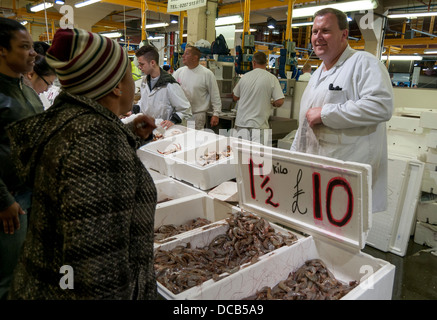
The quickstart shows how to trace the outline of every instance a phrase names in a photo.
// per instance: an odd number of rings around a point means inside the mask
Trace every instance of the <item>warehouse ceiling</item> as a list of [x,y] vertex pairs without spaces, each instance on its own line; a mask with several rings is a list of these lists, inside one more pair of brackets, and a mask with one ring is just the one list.
[[[102,0],[100,2],[75,10],[75,19],[85,19],[92,22],[92,31],[97,32],[119,30],[124,31],[132,43],[138,43],[141,39],[141,2],[137,0]],[[437,39],[429,35],[437,34],[434,30],[434,17],[425,17],[409,21],[405,19],[387,19],[385,42],[390,44],[392,53],[412,53],[416,50],[419,54],[426,48],[437,47]],[[286,28],[288,0],[251,0],[250,26],[258,31],[252,32],[258,41],[273,44],[279,44],[283,42]],[[15,17],[20,20],[28,20],[34,29],[42,29],[41,35],[44,39],[44,31],[52,28],[56,29],[62,16],[59,12],[61,5],[54,4],[54,7],[37,13],[29,13],[25,5],[40,3],[40,0],[29,1],[23,0],[0,0],[0,13],[7,17]],[[437,0],[378,0],[379,5],[375,12],[382,14],[406,11],[437,11]],[[170,22],[170,16],[167,12],[167,0],[162,1],[147,1],[146,20],[148,24],[159,22]],[[244,0],[218,0],[218,16],[237,14],[243,15]],[[297,47],[307,44],[310,27],[292,28],[292,39],[297,43]],[[310,6],[335,3],[340,1],[328,1],[292,0],[294,4],[293,9]],[[350,24],[350,36],[357,41],[357,46],[362,45],[362,36],[355,19]],[[176,24],[171,24],[165,28],[153,29],[148,29],[147,33],[177,31],[180,27]],[[267,20],[270,16],[277,21],[277,28],[273,31],[267,29]],[[414,33],[414,39],[403,39],[403,33],[411,29],[422,31]],[[65,4],[73,5],[80,0],[66,0]],[[308,20],[304,19],[292,19],[294,23]],[[243,25],[237,25],[238,29]]]

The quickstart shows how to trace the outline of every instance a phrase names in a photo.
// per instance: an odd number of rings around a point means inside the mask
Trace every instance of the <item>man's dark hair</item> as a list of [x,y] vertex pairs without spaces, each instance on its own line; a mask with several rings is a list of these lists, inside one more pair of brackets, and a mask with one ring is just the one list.
[[159,54],[157,50],[154,46],[150,45],[144,45],[135,52],[135,54],[137,58],[142,56],[143,57],[149,62],[153,60],[159,65]]
[[266,65],[267,63],[267,57],[265,53],[263,52],[256,52],[253,56],[253,61],[260,65]]
[[10,40],[14,37],[14,33],[21,30],[28,30],[22,24],[15,20],[14,20],[7,18],[0,17],[0,47],[2,47],[8,50],[10,50],[11,49]]
[[44,55],[38,54],[35,58],[35,62],[33,70],[39,77],[43,77],[47,76],[56,75],[55,69],[54,69],[48,64]]
[[324,16],[324,15],[329,13],[333,14],[337,17],[338,23],[340,30],[348,30],[348,26],[347,15],[343,12],[339,10],[332,8],[325,8],[318,11],[314,14],[314,18],[318,16]]
[[45,56],[47,51],[50,47],[50,45],[45,42],[41,41],[35,41],[34,44],[34,49],[37,53]]

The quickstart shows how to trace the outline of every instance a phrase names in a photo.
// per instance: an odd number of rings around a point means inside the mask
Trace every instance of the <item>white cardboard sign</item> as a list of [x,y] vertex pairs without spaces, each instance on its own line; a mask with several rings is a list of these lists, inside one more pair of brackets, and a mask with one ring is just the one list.
[[234,146],[234,155],[237,151],[237,181],[241,207],[270,219],[310,234],[319,234],[341,241],[355,248],[363,248],[365,244],[365,238],[370,227],[371,195],[371,169],[369,165],[341,161],[329,158],[293,152],[280,149],[258,146],[238,141]]
[[183,11],[200,7],[205,6],[206,6],[207,1],[205,0],[169,0],[168,3],[167,12],[172,12]]

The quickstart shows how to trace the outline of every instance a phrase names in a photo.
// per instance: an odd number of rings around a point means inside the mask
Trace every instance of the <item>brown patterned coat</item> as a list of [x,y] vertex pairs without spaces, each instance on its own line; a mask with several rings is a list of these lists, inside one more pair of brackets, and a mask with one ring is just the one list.
[[[14,299],[152,299],[156,297],[156,282],[153,270],[153,230],[156,201],[156,190],[152,179],[136,154],[139,142],[132,132],[111,112],[93,100],[64,93],[58,96],[53,106],[44,113],[19,122],[8,128],[13,154],[16,158],[17,171],[33,190],[32,205],[28,233],[20,260],[15,272],[9,298]],[[73,267],[73,289],[62,289],[59,282],[64,275],[60,270],[65,264]]]

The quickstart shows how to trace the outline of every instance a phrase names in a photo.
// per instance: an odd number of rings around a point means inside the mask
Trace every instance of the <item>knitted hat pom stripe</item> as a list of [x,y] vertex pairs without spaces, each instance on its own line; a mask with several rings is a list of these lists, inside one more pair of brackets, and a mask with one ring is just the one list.
[[51,46],[47,53],[47,61],[55,69],[62,87],[66,91],[78,95],[83,95],[92,99],[98,99],[104,96],[113,90],[125,75],[129,62],[126,51],[114,40],[104,37],[98,34],[79,29],[59,29],[56,33]]

